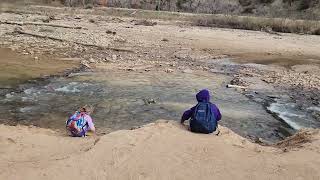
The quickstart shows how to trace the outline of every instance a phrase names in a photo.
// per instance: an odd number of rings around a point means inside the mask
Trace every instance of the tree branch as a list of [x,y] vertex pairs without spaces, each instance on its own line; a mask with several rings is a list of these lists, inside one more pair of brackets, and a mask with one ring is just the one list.
[[30,22],[23,22],[7,21],[0,21],[0,24],[18,25],[20,26],[27,25],[43,26],[47,26],[56,27],[62,28],[77,29],[84,29],[83,27],[75,26],[68,26],[64,25],[52,24],[46,23]]
[[124,49],[112,47],[99,46],[94,44],[90,44],[78,42],[72,41],[67,40],[54,37],[43,35],[37,34],[26,32],[20,30],[16,30],[13,32],[20,34],[27,35],[39,38],[55,40],[55,41],[66,42],[78,44],[83,46],[92,47],[100,49],[104,49],[116,51],[123,52],[128,52],[132,53],[135,51],[128,49]]

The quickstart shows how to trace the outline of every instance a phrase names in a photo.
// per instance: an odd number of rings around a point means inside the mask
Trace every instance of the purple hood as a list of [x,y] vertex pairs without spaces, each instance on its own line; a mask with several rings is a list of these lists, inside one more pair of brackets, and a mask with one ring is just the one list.
[[[198,93],[196,94],[196,98],[198,102],[210,102],[210,94],[208,90],[207,89],[203,89]],[[190,109],[185,111],[181,119],[182,124],[185,120],[187,120],[193,116],[195,110],[195,106]],[[220,111],[216,105],[211,103],[211,109],[214,114],[217,121],[219,121],[221,119],[221,115]]]
[[210,94],[208,90],[206,89],[201,90],[199,93],[196,94],[196,98],[198,102],[210,102]]

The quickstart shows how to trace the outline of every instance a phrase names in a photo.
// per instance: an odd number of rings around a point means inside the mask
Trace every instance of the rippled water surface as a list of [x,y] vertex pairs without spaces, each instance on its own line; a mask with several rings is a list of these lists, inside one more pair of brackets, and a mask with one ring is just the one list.
[[179,120],[184,110],[196,104],[195,95],[200,89],[207,88],[212,92],[212,102],[216,103],[221,109],[223,116],[221,123],[227,126],[243,136],[253,136],[262,137],[269,140],[277,140],[284,136],[283,130],[288,128],[285,124],[273,118],[273,116],[267,113],[262,106],[250,100],[233,89],[226,89],[225,86],[231,79],[223,75],[204,73],[194,73],[192,74],[184,73],[147,72],[143,73],[119,71],[120,72],[107,72],[85,73],[85,76],[74,76],[71,78],[53,78],[39,84],[30,85],[21,92],[6,94],[1,100],[1,112],[2,119],[8,119],[12,121],[18,121],[25,124],[31,124],[63,130],[64,128],[64,123],[68,115],[69,115],[80,106],[86,104],[94,105],[95,109],[93,117],[100,132],[109,132],[121,129],[129,129],[133,127],[138,126],[160,119],[166,119]]
[[[311,107],[305,111],[287,101],[277,101],[269,106],[268,110],[260,104],[249,99],[235,90],[224,88],[231,78],[223,74],[200,72],[175,73],[156,72],[139,72],[104,70],[98,69],[99,72],[82,72],[73,74],[70,78],[62,77],[55,77],[44,80],[31,80],[44,74],[50,74],[59,72],[64,69],[74,67],[76,63],[68,61],[64,62],[25,56],[24,57],[7,49],[0,49],[0,63],[4,68],[0,74],[0,122],[11,124],[31,124],[60,131],[64,130],[65,120],[79,107],[86,104],[94,105],[95,109],[93,117],[99,133],[106,133],[121,129],[128,129],[139,126],[161,119],[180,120],[183,111],[196,104],[195,95],[200,89],[207,88],[212,92],[212,102],[218,105],[224,118],[220,122],[244,137],[261,137],[267,140],[276,141],[288,135],[301,127],[319,127],[319,123],[311,119],[319,114],[319,107]],[[227,65],[237,65],[227,59],[222,59],[221,63]],[[272,112],[272,115],[267,112]]]

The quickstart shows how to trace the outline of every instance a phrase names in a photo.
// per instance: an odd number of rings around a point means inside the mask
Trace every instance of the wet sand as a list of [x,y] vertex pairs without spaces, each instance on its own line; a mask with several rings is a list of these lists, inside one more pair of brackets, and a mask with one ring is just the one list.
[[319,59],[315,59],[308,57],[282,57],[266,58],[256,57],[256,59],[249,59],[251,58],[244,59],[236,58],[232,60],[232,61],[243,64],[247,64],[250,63],[255,64],[270,65],[283,67],[291,69],[293,66],[299,66],[303,65],[314,66],[315,68],[320,67],[320,61]]
[[70,61],[62,60],[56,57],[50,56],[52,57],[43,56],[31,55],[25,51],[25,54],[15,52],[10,49],[6,48],[0,48],[0,66],[2,67],[0,73],[0,88],[13,88],[20,84],[25,82],[31,79],[43,77],[47,75],[52,75],[61,73],[67,69],[71,69],[79,66],[79,61]]

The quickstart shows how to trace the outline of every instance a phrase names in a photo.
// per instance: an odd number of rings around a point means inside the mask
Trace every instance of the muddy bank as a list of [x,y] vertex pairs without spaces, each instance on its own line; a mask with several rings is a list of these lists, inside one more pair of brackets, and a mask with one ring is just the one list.
[[22,50],[21,54],[13,51],[13,50],[6,48],[0,48],[0,65],[2,69],[0,73],[0,88],[5,89],[16,88],[20,84],[25,83],[27,80],[44,77],[48,75],[58,74],[63,72],[69,69],[69,70],[75,68],[79,66],[79,61],[75,60],[66,60],[60,59],[56,57],[41,56],[33,55],[34,54],[31,49],[28,51]]

